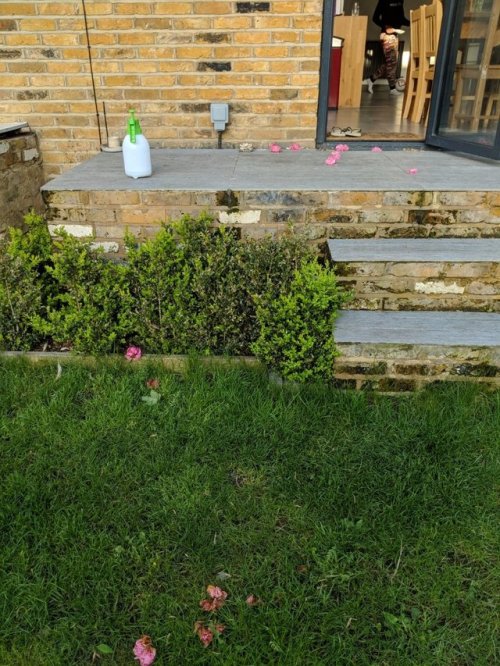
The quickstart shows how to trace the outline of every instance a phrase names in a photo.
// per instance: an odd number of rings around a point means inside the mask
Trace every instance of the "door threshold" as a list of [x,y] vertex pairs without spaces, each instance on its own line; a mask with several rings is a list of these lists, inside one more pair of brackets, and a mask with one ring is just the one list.
[[350,150],[361,150],[365,151],[376,146],[380,147],[384,150],[389,151],[414,150],[435,150],[423,141],[376,140],[358,139],[354,140],[348,137],[328,137],[324,143],[317,145],[318,149],[323,149],[327,150],[333,148],[340,143],[348,145]]

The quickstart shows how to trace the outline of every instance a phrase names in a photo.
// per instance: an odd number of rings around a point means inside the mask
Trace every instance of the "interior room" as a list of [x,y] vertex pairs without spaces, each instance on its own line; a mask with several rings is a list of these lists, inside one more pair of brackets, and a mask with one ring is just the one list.
[[[412,109],[411,90],[405,89],[412,81],[407,81],[412,50],[410,26],[403,26],[402,31],[398,36],[398,51],[396,93],[390,94],[387,78],[379,78],[374,83],[371,95],[365,82],[385,60],[380,42],[380,28],[371,20],[378,0],[337,0],[333,27],[330,74],[327,132],[327,139],[337,139],[344,136],[350,140],[387,140],[422,141],[425,135],[428,112],[428,99],[423,110]],[[410,21],[410,11],[417,10],[424,5],[438,5],[442,16],[442,4],[440,0],[404,0],[405,17]],[[343,133],[346,128],[353,132]],[[440,18],[435,29],[440,27]]]

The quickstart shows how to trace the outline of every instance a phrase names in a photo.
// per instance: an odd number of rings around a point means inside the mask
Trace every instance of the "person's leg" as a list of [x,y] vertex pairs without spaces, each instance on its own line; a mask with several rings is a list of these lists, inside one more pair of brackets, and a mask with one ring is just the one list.
[[390,90],[395,90],[397,66],[398,60],[398,36],[394,33],[389,34],[383,33],[382,45],[383,47],[385,62],[385,71]]

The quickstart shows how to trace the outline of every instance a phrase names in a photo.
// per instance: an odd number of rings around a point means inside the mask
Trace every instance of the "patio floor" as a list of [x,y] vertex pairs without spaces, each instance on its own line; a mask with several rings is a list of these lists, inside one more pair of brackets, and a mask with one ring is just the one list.
[[[234,149],[152,149],[153,176],[133,180],[124,174],[121,153],[100,153],[46,184],[41,190],[88,190],[93,191],[116,190],[143,191],[152,190],[209,191],[234,190],[243,191],[260,190],[329,191],[468,191],[494,192],[500,191],[500,163],[441,151],[413,149],[375,153],[367,150],[351,150],[343,154],[339,162],[333,166],[324,165],[328,152],[317,150],[287,151],[275,154],[263,149],[246,154]],[[407,172],[411,169],[419,170],[413,176]]]

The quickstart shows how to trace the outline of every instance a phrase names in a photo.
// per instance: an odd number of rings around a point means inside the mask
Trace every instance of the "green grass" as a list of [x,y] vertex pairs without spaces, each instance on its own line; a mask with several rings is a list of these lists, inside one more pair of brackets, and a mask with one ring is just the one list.
[[[193,369],[184,377],[148,365],[67,365],[57,381],[55,368],[0,360],[1,525],[0,552],[0,662],[2,666],[90,665],[94,648],[101,642],[113,647],[113,655],[103,656],[98,664],[133,664],[132,644],[143,632],[151,635],[158,652],[157,664],[291,665],[483,666],[499,660],[495,648],[498,535],[495,509],[496,448],[500,438],[499,397],[466,385],[442,387],[399,399],[335,391],[319,386],[278,389],[257,371]],[[221,570],[231,576],[221,584],[230,594],[217,618],[228,627],[220,641],[205,649],[193,633],[194,622],[205,617],[198,604]],[[146,379],[159,378],[161,398],[157,406],[144,403]],[[250,608],[244,600],[252,592],[263,602]]]

